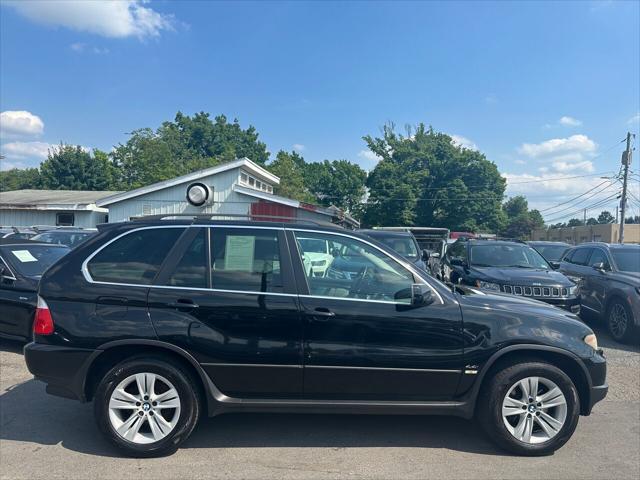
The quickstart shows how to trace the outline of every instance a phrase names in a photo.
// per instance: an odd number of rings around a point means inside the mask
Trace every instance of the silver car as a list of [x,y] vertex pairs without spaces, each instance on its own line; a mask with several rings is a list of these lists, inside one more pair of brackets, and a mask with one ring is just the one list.
[[584,314],[593,314],[604,320],[610,333],[615,340],[623,342],[631,342],[640,325],[640,245],[596,243],[586,243],[570,249],[564,256],[559,267],[560,271],[577,282],[580,286],[581,310]]

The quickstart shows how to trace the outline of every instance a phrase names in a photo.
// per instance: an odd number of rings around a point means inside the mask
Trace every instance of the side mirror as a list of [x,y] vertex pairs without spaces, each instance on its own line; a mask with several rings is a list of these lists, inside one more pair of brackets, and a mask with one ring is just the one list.
[[429,305],[434,302],[433,295],[431,289],[421,284],[412,284],[411,289],[411,304],[416,307]]
[[554,261],[550,261],[547,263],[549,263],[552,268],[552,269],[557,270],[560,266],[560,262]]
[[605,272],[606,270],[605,265],[603,262],[599,262],[597,263],[596,263],[591,267],[595,270],[601,272]]

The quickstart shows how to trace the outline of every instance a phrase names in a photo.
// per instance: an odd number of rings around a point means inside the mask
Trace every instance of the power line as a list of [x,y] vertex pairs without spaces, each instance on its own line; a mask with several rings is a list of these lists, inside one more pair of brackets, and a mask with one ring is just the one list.
[[[601,193],[605,192],[605,191],[613,186],[611,183],[603,188],[593,193],[587,197],[580,200],[578,202],[551,213],[547,214],[548,215],[554,216],[564,211],[574,208],[578,205],[588,200]],[[584,208],[586,207],[582,207],[580,208]]]
[[585,192],[571,199],[553,206],[540,210],[541,213],[546,211],[551,210],[563,205],[570,203],[587,194],[604,184],[608,181],[610,182],[610,180],[605,180],[605,181],[599,184]]
[[551,223],[577,215],[585,209],[594,209],[605,205],[612,200],[617,198],[619,195],[616,191],[616,193],[610,196],[600,200],[590,205],[588,205],[572,212],[546,221],[546,223],[551,224]]

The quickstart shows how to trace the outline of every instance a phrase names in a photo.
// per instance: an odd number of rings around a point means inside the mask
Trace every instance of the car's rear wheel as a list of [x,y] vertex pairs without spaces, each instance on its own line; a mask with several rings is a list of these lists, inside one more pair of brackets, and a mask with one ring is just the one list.
[[478,417],[483,428],[492,440],[504,449],[517,454],[533,456],[550,454],[564,445],[575,431],[579,416],[579,400],[576,388],[570,378],[561,370],[549,364],[538,362],[529,362],[514,365],[504,369],[496,374],[483,389],[479,403]]
[[634,333],[634,320],[632,311],[622,300],[614,299],[608,307],[606,315],[606,321],[608,330],[611,336],[618,342],[630,343]]
[[190,434],[196,425],[199,414],[199,402],[196,388],[189,374],[180,367],[160,357],[139,357],[127,360],[117,365],[108,372],[98,386],[94,401],[94,412],[98,426],[105,436],[117,447],[132,456],[147,457],[163,455],[173,452]]

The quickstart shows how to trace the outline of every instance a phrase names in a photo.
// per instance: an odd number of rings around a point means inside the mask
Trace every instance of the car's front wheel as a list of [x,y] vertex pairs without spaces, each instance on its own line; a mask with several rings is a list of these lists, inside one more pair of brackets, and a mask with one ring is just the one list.
[[98,426],[103,433],[114,445],[130,455],[140,457],[149,457],[163,455],[173,452],[190,434],[196,425],[199,415],[199,402],[196,388],[189,374],[179,366],[161,357],[139,357],[126,360],[112,368],[104,377],[98,386],[94,401],[94,412]]
[[518,364],[505,368],[490,379],[481,394],[478,415],[481,425],[491,439],[504,449],[520,455],[543,455],[550,454],[564,445],[572,435],[577,425],[579,416],[579,400],[576,388],[570,378],[561,370],[549,364],[540,362],[528,362]]
[[634,333],[634,320],[632,311],[622,300],[614,299],[610,304],[606,313],[606,321],[608,330],[611,336],[618,342],[630,343]]

